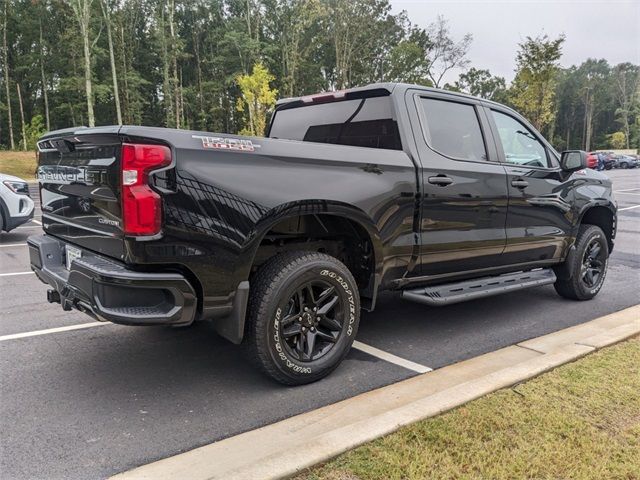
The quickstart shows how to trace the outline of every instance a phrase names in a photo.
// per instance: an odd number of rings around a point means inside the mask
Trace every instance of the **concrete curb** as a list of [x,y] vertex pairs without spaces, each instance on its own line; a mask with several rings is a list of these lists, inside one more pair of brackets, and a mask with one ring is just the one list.
[[293,475],[308,467],[323,462],[359,445],[390,433],[401,427],[441,413],[497,390],[511,386],[581,357],[601,348],[640,334],[640,304],[583,324],[540,337],[421,375],[297,416],[119,474],[110,478],[120,480],[189,478],[194,479],[276,479]]

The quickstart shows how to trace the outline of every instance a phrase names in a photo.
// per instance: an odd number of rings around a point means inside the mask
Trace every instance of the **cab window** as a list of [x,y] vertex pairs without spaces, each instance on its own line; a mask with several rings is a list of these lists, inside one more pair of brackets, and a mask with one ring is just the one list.
[[429,146],[437,152],[451,158],[460,160],[483,161],[487,160],[485,146],[481,128],[474,105],[466,104],[452,101],[421,97],[420,101],[423,112],[422,127],[425,138]]
[[494,110],[491,110],[498,131],[500,140],[502,145],[506,162],[522,166],[549,168],[549,162],[546,150],[544,146],[531,131],[521,122],[510,116]]

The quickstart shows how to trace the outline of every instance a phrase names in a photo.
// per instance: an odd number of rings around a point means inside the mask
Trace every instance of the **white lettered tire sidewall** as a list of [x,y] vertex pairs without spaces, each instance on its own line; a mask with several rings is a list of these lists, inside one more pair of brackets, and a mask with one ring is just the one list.
[[[359,316],[359,304],[358,293],[354,280],[342,272],[336,271],[336,267],[314,265],[292,275],[277,289],[274,298],[278,300],[274,305],[270,305],[267,309],[270,313],[270,319],[268,329],[269,350],[272,354],[272,359],[284,373],[290,375],[315,377],[326,375],[326,369],[333,370],[336,362],[340,362],[351,346],[357,332]],[[287,349],[279,335],[279,323],[285,314],[287,303],[299,285],[314,280],[322,280],[334,286],[339,297],[343,314],[343,327],[336,343],[327,354],[312,362],[301,362],[289,355]]]
[[[607,253],[603,265],[603,271],[596,285],[590,288],[581,281],[579,284],[585,297],[592,298],[599,292],[603,285],[607,275],[609,258],[607,241],[603,233],[599,228],[597,231],[595,228],[593,232],[585,238],[584,245],[585,247],[590,244],[593,240],[597,240],[603,250],[604,249]],[[580,262],[576,266],[576,275],[580,275]],[[584,249],[581,249],[581,260],[584,253]]]
[[[299,385],[313,382],[322,378],[332,372],[341,362],[347,354],[357,334],[360,315],[360,301],[356,282],[346,266],[337,259],[324,253],[304,251],[295,251],[279,254],[271,259],[261,267],[251,281],[251,290],[249,310],[244,341],[252,360],[267,374],[279,382],[288,385]],[[280,337],[279,323],[286,315],[288,302],[299,287],[310,282],[320,282],[334,286],[340,301],[342,328],[335,344],[325,353],[317,359],[308,362],[299,360],[293,356],[289,348]]]

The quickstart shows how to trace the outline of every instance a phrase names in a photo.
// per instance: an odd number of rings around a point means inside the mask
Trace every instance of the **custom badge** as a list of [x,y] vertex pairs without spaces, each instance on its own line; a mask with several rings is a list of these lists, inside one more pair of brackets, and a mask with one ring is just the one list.
[[253,144],[251,140],[222,137],[212,137],[208,136],[192,135],[192,138],[201,139],[203,148],[221,149],[225,150],[253,152],[256,148],[260,148],[260,145]]

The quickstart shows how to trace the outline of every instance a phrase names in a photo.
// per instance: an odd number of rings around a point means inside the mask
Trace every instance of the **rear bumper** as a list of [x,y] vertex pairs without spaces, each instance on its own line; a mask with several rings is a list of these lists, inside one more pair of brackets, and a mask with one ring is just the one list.
[[127,269],[124,265],[82,249],[82,257],[73,260],[69,271],[65,266],[65,243],[47,234],[28,237],[31,267],[40,280],[52,287],[48,294],[48,301],[59,302],[65,310],[76,309],[82,311],[99,320],[128,325],[188,325],[194,320],[197,307],[197,298],[194,290],[185,277],[178,273],[155,273],[139,272]]

